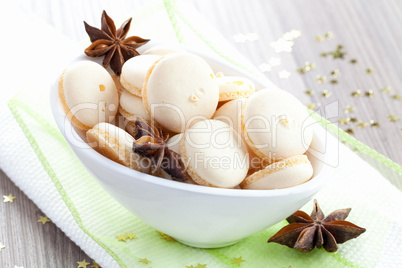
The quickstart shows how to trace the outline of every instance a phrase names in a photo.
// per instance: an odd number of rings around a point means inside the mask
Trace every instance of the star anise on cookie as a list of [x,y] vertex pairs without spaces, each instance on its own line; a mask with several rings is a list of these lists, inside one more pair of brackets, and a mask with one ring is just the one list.
[[89,47],[84,50],[85,54],[92,57],[97,57],[104,56],[103,65],[106,69],[110,65],[112,70],[119,76],[124,62],[133,57],[139,55],[138,51],[136,49],[149,41],[150,40],[135,36],[125,38],[130,28],[132,18],[130,18],[123,23],[120,28],[116,30],[116,27],[113,20],[109,17],[105,11],[103,11],[101,21],[101,29],[96,28],[89,25],[84,21],[85,29],[89,36],[92,43]]
[[304,212],[299,210],[286,219],[290,224],[284,227],[268,240],[268,243],[273,242],[288,246],[288,247],[295,248],[303,252],[309,252],[315,247],[320,248],[323,246],[326,251],[331,252],[335,252],[338,248],[337,244],[343,243],[358,236],[367,230],[345,220],[349,214],[351,210],[350,208],[337,210],[325,217],[316,200],[314,200],[314,207],[310,217]]
[[172,179],[180,181],[184,181],[189,178],[185,170],[185,166],[180,157],[180,155],[168,148],[167,143],[169,136],[165,136],[162,130],[157,128],[154,124],[146,122],[145,120],[138,116],[135,122],[136,133],[134,138],[136,139],[133,144],[133,151],[140,155],[151,159],[153,163],[152,173],[155,174],[159,168],[163,169],[167,173],[172,176]]

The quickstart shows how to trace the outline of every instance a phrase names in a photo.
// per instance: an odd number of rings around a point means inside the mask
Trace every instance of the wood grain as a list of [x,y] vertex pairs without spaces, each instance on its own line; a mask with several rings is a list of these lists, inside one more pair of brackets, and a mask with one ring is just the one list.
[[[253,0],[244,1],[238,0],[202,1],[188,0],[240,51],[245,55],[257,66],[274,57],[281,59],[281,64],[265,74],[276,84],[295,95],[305,104],[316,103],[322,113],[325,107],[333,103],[330,118],[335,123],[342,117],[354,117],[365,122],[376,120],[381,124],[381,128],[372,128],[358,129],[355,125],[341,126],[343,128],[354,128],[355,137],[398,163],[402,164],[402,122],[389,122],[387,116],[394,114],[402,118],[402,100],[391,99],[392,94],[402,94],[402,52],[400,44],[402,43],[402,0],[309,0],[299,1],[289,0],[275,1]],[[91,260],[52,223],[43,225],[37,221],[42,214],[38,209],[7,177],[4,173],[0,172],[0,195],[7,195],[11,193],[17,197],[12,204],[0,202],[0,241],[7,247],[0,252],[0,267],[14,267],[14,265],[28,267],[77,267],[76,261]],[[27,0],[22,2],[25,9],[39,16],[74,40],[79,41],[86,37],[82,27],[82,20],[97,25],[102,10],[106,9],[112,17],[128,17],[131,10],[146,2],[142,0],[132,1],[104,1],[41,1]],[[291,53],[276,53],[270,44],[292,29],[299,30],[303,35],[296,40]],[[329,72],[336,69],[340,70],[339,83],[334,85],[328,83],[318,84],[315,79],[316,75],[325,75],[329,78]],[[333,51],[338,44],[344,45],[346,53],[345,60],[320,57],[321,52]],[[252,42],[236,43],[233,35],[256,33],[260,39]],[[302,75],[295,70],[304,65],[305,61],[314,62],[317,69]],[[365,91],[372,88],[375,94],[373,98],[362,96],[358,98],[351,97],[351,92],[358,89]],[[334,38],[320,42],[315,41],[315,37],[329,31],[334,32]],[[286,70],[292,73],[288,79],[279,79],[278,72]],[[347,105],[354,107],[355,111],[352,115],[344,113],[343,109]],[[327,99],[320,96],[321,90],[327,90],[333,94]],[[312,97],[303,93],[307,88],[316,92]],[[391,93],[384,93],[379,90],[387,86],[391,86]],[[353,58],[358,59],[358,64],[350,64],[348,60]],[[373,68],[374,74],[367,74],[365,68]],[[74,23],[65,23],[69,17]]]

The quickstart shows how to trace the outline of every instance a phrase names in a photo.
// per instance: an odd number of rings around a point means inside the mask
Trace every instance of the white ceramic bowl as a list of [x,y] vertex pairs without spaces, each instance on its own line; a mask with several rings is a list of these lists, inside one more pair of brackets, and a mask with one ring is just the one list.
[[[156,229],[173,237],[184,244],[196,247],[207,248],[221,247],[233,244],[246,237],[273,225],[287,217],[296,211],[306,203],[325,185],[327,178],[324,174],[325,161],[324,146],[323,140],[315,133],[312,146],[316,150],[309,150],[308,155],[314,169],[314,174],[311,180],[301,185],[285,189],[271,190],[246,190],[213,188],[182,183],[159,178],[133,170],[112,161],[101,155],[87,145],[82,138],[83,134],[76,130],[66,118],[57,94],[57,81],[51,87],[50,98],[52,110],[57,125],[72,149],[83,164],[94,176],[104,189],[121,204],[143,221]],[[246,77],[255,82],[257,88],[265,88],[274,86],[268,81],[257,80],[241,70],[233,67],[211,56],[189,50],[202,57],[209,63],[215,72],[221,71],[227,75],[238,75]],[[81,55],[78,60],[86,57]]]

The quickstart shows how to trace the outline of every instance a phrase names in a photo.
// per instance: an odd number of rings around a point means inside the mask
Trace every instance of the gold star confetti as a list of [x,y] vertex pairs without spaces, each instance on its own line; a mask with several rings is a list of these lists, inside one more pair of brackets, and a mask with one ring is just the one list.
[[120,235],[116,235],[116,236],[119,242],[120,241],[126,242],[127,237],[125,235],[119,234]]
[[389,115],[388,117],[389,121],[394,122],[398,121],[399,120],[399,116],[393,115]]
[[393,95],[392,94],[392,99],[398,100],[401,99],[401,96],[397,94]]
[[192,265],[188,266],[185,267],[187,268],[196,268]]
[[126,233],[125,237],[127,238],[125,239],[131,239],[129,240],[136,239],[137,238],[135,234],[133,233]]
[[351,113],[354,112],[354,108],[348,105],[344,108],[344,111],[347,115],[347,113]]
[[332,95],[331,94],[328,90],[323,90],[321,93],[322,96],[326,98],[328,98]]
[[3,194],[4,202],[9,202],[13,203],[13,200],[17,198],[11,194],[7,195],[8,196],[4,195]]
[[338,45],[335,51],[328,54],[332,55],[333,59],[337,59],[337,58],[341,59],[345,59],[344,58],[347,53],[344,51],[343,50],[344,47],[342,45]]
[[316,77],[316,82],[319,83],[325,83],[326,81],[326,76],[322,76],[318,75]]
[[323,57],[327,57],[328,55],[329,54],[324,52],[319,54],[321,55],[319,56]]
[[145,258],[141,259],[143,258],[139,258],[139,262],[146,264],[150,263],[152,261],[150,261]]
[[340,73],[338,69],[336,69],[330,72],[330,74],[331,76],[336,77],[340,75]]
[[237,258],[235,257],[233,257],[233,261],[232,264],[236,264],[240,266],[242,262],[245,262],[245,260],[243,260],[241,256]]
[[199,262],[195,268],[206,268],[207,266],[207,264],[201,264]]
[[350,122],[354,123],[358,122],[357,118],[355,117],[351,117],[350,120]]
[[316,65],[315,63],[311,63],[307,61],[306,61],[304,65],[304,67],[298,68],[297,71],[302,74],[303,74],[314,69],[315,69]]
[[325,37],[321,35],[319,35],[315,37],[315,40],[319,42],[326,40],[325,39]]
[[286,70],[283,70],[279,72],[278,73],[279,78],[284,79],[290,78],[288,77],[292,74]]
[[271,43],[270,46],[274,48],[276,53],[285,52],[291,52],[293,47],[294,43],[293,41],[289,41],[282,38],[280,38],[276,41]]
[[332,39],[334,36],[334,34],[330,31],[326,33],[325,32],[324,37],[327,39]]
[[341,125],[349,124],[350,122],[350,118],[341,118],[340,117],[339,122]]
[[93,261],[92,265],[89,267],[94,268],[100,268],[100,265],[94,261]]
[[307,105],[307,108],[311,110],[315,110],[317,107],[315,103],[310,103],[312,104]]
[[175,242],[175,239],[168,235],[162,232],[158,231],[157,231],[160,235],[162,239],[164,239],[170,242]]
[[76,262],[78,263],[78,267],[76,268],[85,268],[91,263],[86,262],[86,259],[85,259],[81,262]]
[[314,91],[313,90],[309,90],[309,89],[304,92],[304,93],[308,95],[314,95]]
[[358,62],[357,59],[352,59],[351,58],[350,63],[355,64]]
[[344,131],[349,134],[354,134],[355,133],[354,129],[350,128],[349,128]]
[[4,246],[0,241],[0,252],[5,248],[5,244]]
[[266,63],[261,63],[258,67],[260,71],[265,72],[270,72],[272,70],[272,66]]
[[375,70],[368,68],[365,70],[367,74],[371,74],[375,72],[373,71]]
[[357,125],[358,128],[361,129],[366,128],[368,124],[363,122],[359,122]]
[[338,84],[338,80],[334,79],[331,79],[330,82],[332,84]]
[[389,93],[391,89],[388,85],[387,87],[382,88],[381,91],[387,93]]
[[369,90],[365,92],[365,96],[371,98],[374,96],[374,91],[370,89],[371,90]]
[[277,66],[281,65],[281,59],[277,57],[272,57],[274,58],[270,58],[268,61],[269,65],[273,66]]
[[370,126],[373,127],[377,128],[380,127],[380,124],[377,122],[373,120],[370,120]]
[[357,90],[352,92],[351,94],[353,97],[357,97],[361,96],[361,90],[359,89]]
[[48,222],[50,222],[50,219],[48,217],[44,216],[40,216],[40,219],[36,222],[40,222],[44,225]]

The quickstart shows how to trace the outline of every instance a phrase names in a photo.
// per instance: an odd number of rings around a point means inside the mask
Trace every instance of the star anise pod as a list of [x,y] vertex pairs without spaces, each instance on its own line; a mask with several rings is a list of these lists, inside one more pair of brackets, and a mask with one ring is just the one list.
[[136,140],[133,144],[133,151],[140,155],[151,159],[154,165],[152,172],[155,173],[160,168],[172,176],[173,180],[184,181],[189,178],[185,170],[185,166],[179,154],[169,149],[167,145],[168,135],[165,137],[162,130],[157,128],[154,124],[146,122],[143,118],[137,117],[135,124],[136,131],[135,138]]
[[124,62],[133,57],[139,55],[138,51],[136,49],[149,41],[150,40],[135,36],[125,38],[130,28],[132,18],[130,18],[124,22],[117,31],[113,20],[109,17],[105,11],[102,12],[101,29],[96,28],[89,25],[84,21],[85,29],[89,36],[92,43],[89,47],[84,50],[85,54],[92,57],[97,57],[104,56],[103,65],[106,69],[110,65],[112,70],[119,76]]
[[322,245],[327,252],[335,252],[338,248],[337,244],[343,243],[358,236],[367,230],[345,220],[351,211],[351,208],[336,210],[326,217],[325,217],[316,200],[314,200],[314,207],[310,217],[304,212],[299,210],[286,219],[290,224],[284,227],[268,240],[268,243],[273,242],[288,246],[288,247],[295,248],[303,252],[310,252],[314,247],[321,248]]

